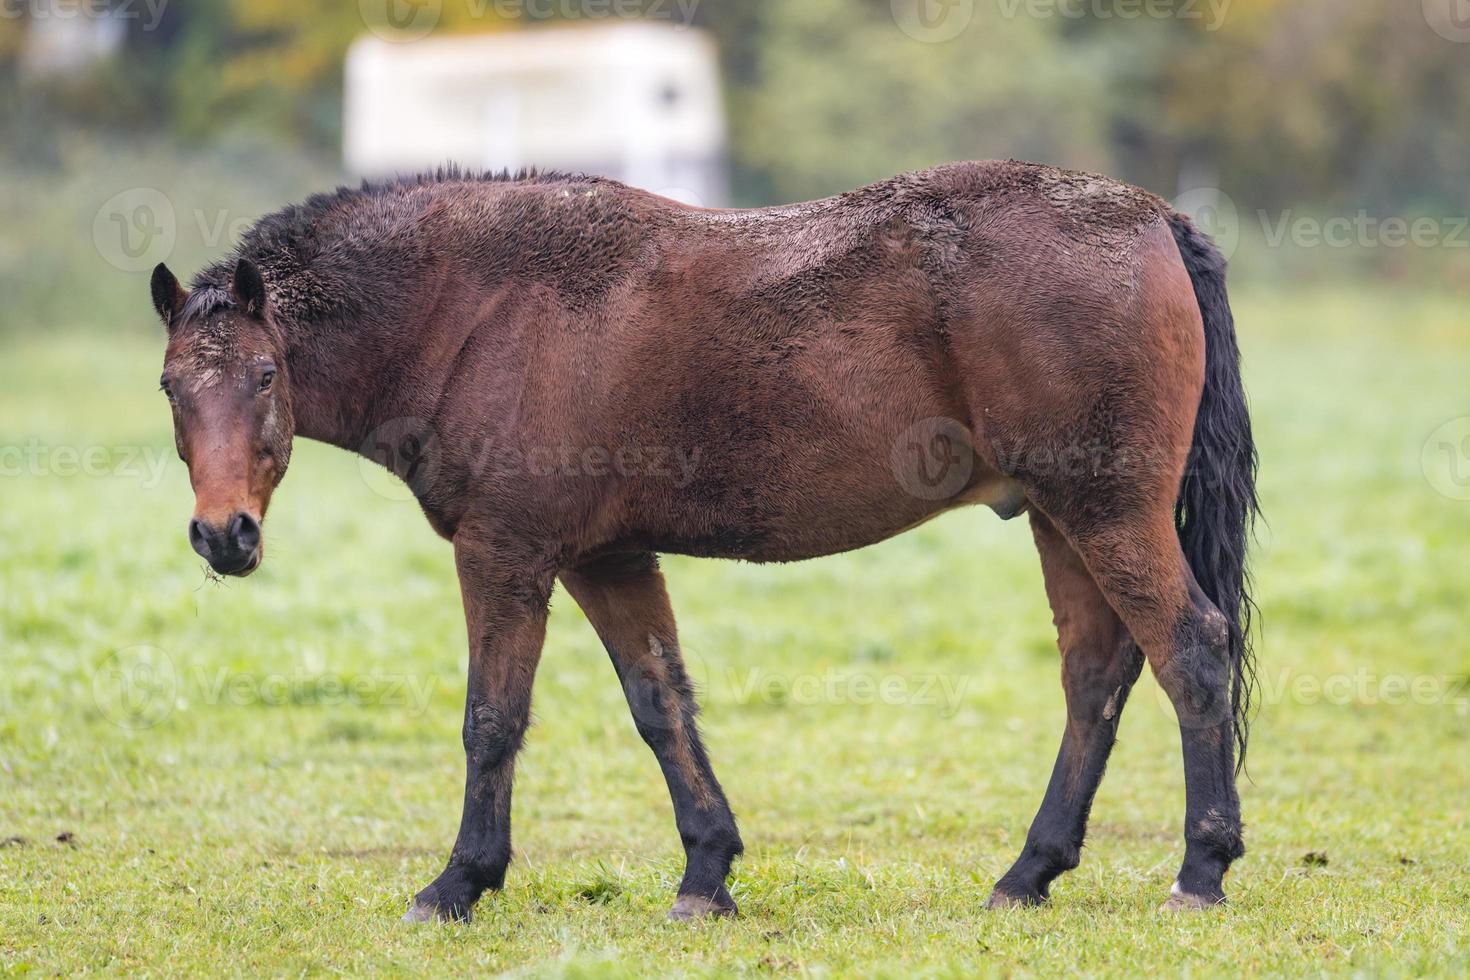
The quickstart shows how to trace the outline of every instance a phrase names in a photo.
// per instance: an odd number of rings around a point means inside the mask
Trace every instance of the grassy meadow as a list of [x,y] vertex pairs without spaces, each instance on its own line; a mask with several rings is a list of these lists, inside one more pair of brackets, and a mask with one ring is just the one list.
[[671,559],[665,564],[692,672],[703,691],[706,738],[749,848],[732,877],[740,918],[691,926],[665,922],[683,860],[659,769],[635,732],[606,656],[576,606],[559,591],[536,689],[536,723],[520,761],[514,809],[516,858],[504,893],[486,897],[469,927],[408,927],[397,921],[409,898],[440,871],[457,827],[463,767],[459,736],[466,653],[451,552],[385,475],[341,451],[302,442],[270,512],[265,567],[248,581],[209,581],[184,536],[193,500],[156,385],[162,338],[144,327],[144,275],[123,326],[26,333],[6,340],[0,383],[0,976],[74,973],[514,972],[527,976],[746,975],[1464,975],[1470,968],[1470,507],[1470,422],[1469,387],[1470,324],[1462,300],[1366,286],[1236,293],[1262,458],[1266,526],[1256,560],[1263,695],[1243,797],[1250,852],[1228,880],[1230,907],[1183,917],[1158,912],[1182,854],[1183,783],[1173,713],[1148,675],[1130,702],[1081,868],[1056,882],[1050,907],[996,913],[983,908],[992,883],[1016,856],[1049,774],[1064,718],[1053,632],[1027,527],[978,510],[955,513],[874,549],[788,568]]

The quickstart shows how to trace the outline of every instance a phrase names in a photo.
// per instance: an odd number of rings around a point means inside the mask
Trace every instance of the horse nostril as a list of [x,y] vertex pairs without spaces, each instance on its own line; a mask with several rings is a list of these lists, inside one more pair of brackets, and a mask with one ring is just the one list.
[[230,531],[230,538],[238,550],[247,554],[253,553],[259,546],[261,538],[261,529],[257,521],[247,513],[241,512],[236,515],[231,524]]
[[201,520],[194,518],[189,522],[188,534],[191,545],[198,555],[208,560],[211,555],[211,548],[207,528]]

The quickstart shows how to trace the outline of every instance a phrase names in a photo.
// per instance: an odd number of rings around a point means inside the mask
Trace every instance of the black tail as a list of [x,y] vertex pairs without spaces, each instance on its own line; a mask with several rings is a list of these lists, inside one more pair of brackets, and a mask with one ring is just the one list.
[[1201,589],[1230,621],[1229,653],[1233,671],[1232,693],[1238,769],[1244,766],[1251,708],[1256,682],[1251,645],[1251,621],[1255,606],[1249,594],[1247,548],[1259,507],[1255,484],[1258,462],[1240,371],[1240,357],[1225,282],[1226,261],[1211,240],[1182,215],[1172,214],[1168,221],[1191,279],[1203,319],[1206,348],[1206,380],[1196,419],[1191,456],[1176,505],[1175,518],[1182,549]]

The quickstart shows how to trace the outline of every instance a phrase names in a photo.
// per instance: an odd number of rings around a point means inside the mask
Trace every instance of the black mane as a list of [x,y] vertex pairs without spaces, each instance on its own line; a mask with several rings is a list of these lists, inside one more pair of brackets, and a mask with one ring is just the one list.
[[452,163],[422,172],[377,179],[366,179],[356,186],[341,185],[334,190],[314,194],[297,204],[291,204],[261,217],[244,233],[232,254],[201,269],[192,280],[191,294],[182,312],[184,318],[204,317],[235,305],[229,286],[237,261],[246,257],[264,270],[268,283],[278,284],[286,277],[305,269],[321,246],[316,232],[322,219],[364,199],[388,197],[419,188],[449,183],[616,184],[612,179],[596,175],[529,168],[496,171],[468,169]]

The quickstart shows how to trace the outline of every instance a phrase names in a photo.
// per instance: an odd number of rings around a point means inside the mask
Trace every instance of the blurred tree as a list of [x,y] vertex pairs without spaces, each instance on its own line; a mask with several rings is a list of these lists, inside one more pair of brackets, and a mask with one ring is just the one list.
[[[720,42],[727,85],[736,194],[743,203],[810,197],[946,159],[1013,156],[1107,171],[1170,195],[1183,185],[1218,184],[1244,205],[1278,208],[1290,203],[1403,212],[1470,208],[1470,44],[1454,43],[1432,30],[1419,3],[1394,0],[1148,0],[960,0],[951,7],[938,0],[694,0],[695,20]],[[121,52],[92,69],[35,79],[18,70],[38,0],[0,16],[1,154],[30,166],[56,166],[67,130],[136,141],[172,135],[188,146],[206,145],[239,130],[334,157],[339,139],[343,56],[377,3],[322,0],[173,0],[160,20],[129,16]],[[607,15],[615,0],[443,0],[437,30],[500,30],[520,21]],[[968,18],[952,39],[925,44],[898,23],[909,3]],[[665,19],[689,7],[674,0],[616,0],[616,10],[654,9]]]
[[854,3],[849,0],[804,0],[800,3],[766,3],[759,22],[759,41],[736,70],[744,78],[732,91],[733,155],[747,188],[777,199],[811,197],[858,185],[898,171],[956,159],[1016,156],[1092,169],[1108,169],[1111,157],[1105,140],[1106,94],[1095,82],[1101,66],[1061,37],[1056,20],[1009,18],[981,7],[959,38],[934,44],[917,40],[898,28],[888,1]]
[[[322,147],[334,147],[339,134],[343,59],[352,41],[367,31],[375,3],[334,0],[193,0],[163,4],[159,18],[147,17],[139,0],[86,0],[90,4],[108,4],[124,13],[125,42],[120,57],[79,75],[30,81],[27,95],[58,111],[63,120],[101,131],[169,133],[194,144],[235,129],[245,129]],[[497,12],[505,8],[491,0],[442,0],[436,22],[438,30],[493,30],[509,25]],[[0,73],[13,68],[24,45],[24,20],[0,16]]]
[[1466,162],[1470,157],[1470,45],[1451,43],[1428,28],[1420,4],[1299,0],[1289,4],[1264,0],[1237,0],[1241,8],[1232,11],[1219,35],[1195,45],[1191,65],[1177,65],[1176,102],[1163,124],[1194,127],[1198,138],[1216,158],[1226,184],[1254,195],[1263,206],[1278,207],[1294,202],[1388,210],[1426,203],[1462,209],[1470,202]]

